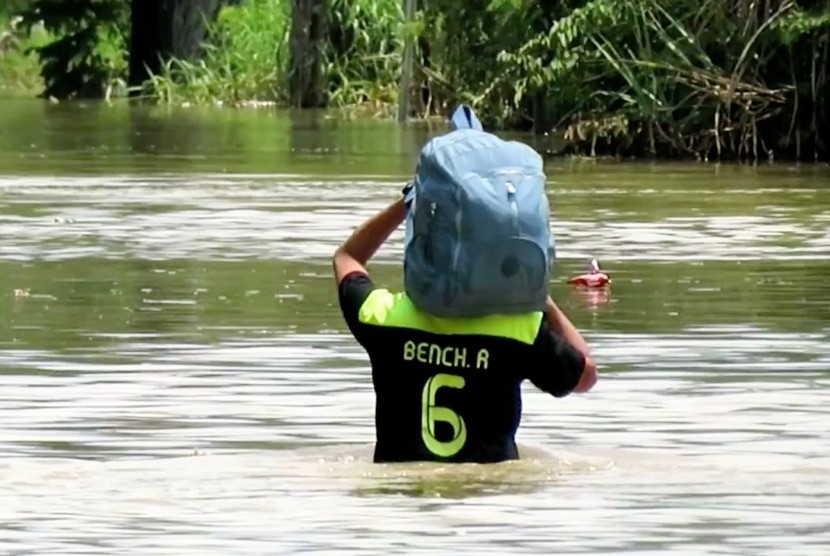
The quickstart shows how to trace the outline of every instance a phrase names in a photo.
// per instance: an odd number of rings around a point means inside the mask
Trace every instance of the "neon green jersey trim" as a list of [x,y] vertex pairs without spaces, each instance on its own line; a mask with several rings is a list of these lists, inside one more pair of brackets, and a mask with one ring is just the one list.
[[542,311],[512,315],[492,315],[470,318],[441,318],[419,311],[405,293],[393,293],[385,289],[374,289],[361,306],[359,313],[359,321],[364,324],[388,327],[408,328],[443,335],[480,335],[500,337],[514,340],[527,344],[533,344],[537,336],[543,315]]

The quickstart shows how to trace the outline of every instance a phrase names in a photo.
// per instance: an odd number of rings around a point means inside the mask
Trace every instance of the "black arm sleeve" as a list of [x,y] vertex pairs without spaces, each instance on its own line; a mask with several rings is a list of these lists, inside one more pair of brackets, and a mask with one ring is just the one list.
[[585,367],[585,356],[563,338],[549,329],[547,323],[543,321],[533,347],[534,359],[528,378],[539,389],[556,397],[563,397],[569,395],[579,382]]
[[371,279],[367,274],[358,271],[348,274],[340,283],[338,289],[339,304],[341,311],[351,333],[359,343],[364,344],[363,326],[359,321],[359,313],[362,306],[366,299],[375,287]]

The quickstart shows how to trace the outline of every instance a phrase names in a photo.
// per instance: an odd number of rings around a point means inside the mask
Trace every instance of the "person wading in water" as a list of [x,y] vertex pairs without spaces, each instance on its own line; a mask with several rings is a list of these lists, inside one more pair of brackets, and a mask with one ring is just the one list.
[[[426,202],[414,195],[412,183],[403,189],[404,196],[362,223],[334,253],[332,261],[341,312],[352,335],[369,355],[375,396],[375,463],[421,461],[494,463],[520,458],[515,437],[521,418],[521,383],[526,380],[556,398],[590,391],[597,379],[596,365],[582,336],[547,293],[547,272],[543,273],[543,292],[524,304],[515,301],[525,292],[516,291],[472,297],[477,286],[484,292],[507,290],[488,284],[476,286],[477,275],[492,281],[528,280],[519,274],[532,274],[536,253],[505,242],[501,251],[498,237],[487,244],[463,246],[459,242],[451,268],[460,269],[467,259],[471,266],[462,283],[437,292],[444,274],[434,274],[423,281],[430,286],[412,286],[402,293],[376,287],[366,266],[378,249],[407,218],[415,197],[420,211]],[[413,250],[425,249],[431,264],[442,259],[429,236],[438,232],[417,221],[407,231],[405,273],[422,272]],[[428,199],[427,164],[422,157],[420,195]],[[481,311],[459,308],[464,294],[484,305]],[[522,209],[514,198],[509,206],[515,212],[538,210],[536,206]],[[493,230],[491,214],[483,215],[484,230]],[[433,295],[437,311],[427,311],[428,295]],[[513,303],[510,310],[498,311],[501,303]],[[452,152],[454,164],[467,155]],[[418,284],[416,276],[407,274],[407,283]],[[547,203],[545,199],[543,226],[547,226]],[[442,210],[437,203],[429,203],[433,212]],[[506,189],[515,195],[516,189],[509,181]],[[478,142],[469,157],[486,144]],[[486,164],[471,160],[475,168]],[[483,139],[471,132],[472,141]]]

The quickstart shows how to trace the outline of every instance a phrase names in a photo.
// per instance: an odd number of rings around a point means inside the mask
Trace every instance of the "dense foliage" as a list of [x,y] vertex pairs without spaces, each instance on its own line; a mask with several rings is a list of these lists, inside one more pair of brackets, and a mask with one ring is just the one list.
[[[568,151],[589,154],[762,158],[779,154],[808,160],[829,157],[830,101],[828,78],[830,39],[830,0],[433,0],[421,2],[414,21],[405,22],[400,0],[327,0],[327,31],[320,47],[325,103],[378,116],[390,116],[399,102],[402,51],[407,37],[415,42],[415,80],[409,93],[412,117],[444,116],[457,101],[471,102],[489,125],[551,134],[564,139]],[[167,59],[160,72],[143,85],[143,94],[164,102],[288,103],[290,3],[283,0],[246,0],[224,7],[210,27],[199,59]],[[43,24],[55,40],[39,50],[47,95],[62,97],[100,94],[125,79],[130,3],[126,0],[31,0],[25,22]]]
[[126,68],[124,46],[124,30],[129,22],[127,9],[123,2],[108,0],[75,0],[69,3],[62,0],[34,0],[22,14],[22,23],[29,32],[35,26],[41,26],[54,37],[53,41],[36,48],[42,67],[46,96],[61,98],[75,96],[96,98],[108,94],[108,85],[124,73]]

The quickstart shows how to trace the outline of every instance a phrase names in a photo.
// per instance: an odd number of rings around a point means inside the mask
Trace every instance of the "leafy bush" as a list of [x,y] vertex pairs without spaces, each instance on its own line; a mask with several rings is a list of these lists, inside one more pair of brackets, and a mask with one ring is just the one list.
[[60,0],[36,0],[22,13],[24,27],[29,33],[35,26],[42,26],[55,40],[32,49],[38,56],[42,67],[41,72],[45,85],[43,96],[61,98],[105,96],[113,82],[123,81],[126,74],[126,40],[124,31],[128,26],[128,14],[125,3],[115,0],[75,0],[71,2]]

